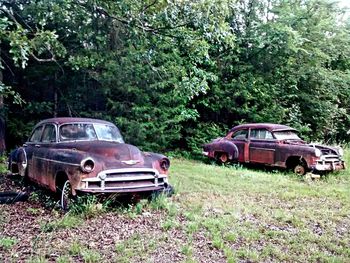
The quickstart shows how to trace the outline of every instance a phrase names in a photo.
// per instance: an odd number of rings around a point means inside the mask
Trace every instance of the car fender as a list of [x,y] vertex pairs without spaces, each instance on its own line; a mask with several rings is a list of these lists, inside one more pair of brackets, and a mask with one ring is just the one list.
[[227,153],[229,159],[235,161],[237,160],[239,155],[239,151],[236,145],[231,141],[225,139],[221,139],[223,140],[215,141],[213,143],[205,145],[204,149],[206,152],[206,150],[212,153],[212,156],[215,157],[215,153],[221,152]]
[[156,153],[150,152],[143,152],[144,158],[144,165],[156,169],[161,173],[164,174],[168,174],[168,170],[165,170],[160,167],[160,161],[164,159],[165,160],[167,161],[169,166],[170,166],[170,160],[164,155]]
[[21,148],[16,149],[10,153],[9,160],[8,168],[12,173],[21,175],[23,178],[26,174],[26,171],[28,162],[27,157],[26,151],[24,147],[19,147]]

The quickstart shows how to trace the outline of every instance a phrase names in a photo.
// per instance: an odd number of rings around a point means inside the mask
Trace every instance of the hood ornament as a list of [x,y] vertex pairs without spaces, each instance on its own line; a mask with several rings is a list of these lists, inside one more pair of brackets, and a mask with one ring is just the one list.
[[123,163],[129,165],[134,165],[140,162],[139,160],[127,160],[125,161],[120,161]]

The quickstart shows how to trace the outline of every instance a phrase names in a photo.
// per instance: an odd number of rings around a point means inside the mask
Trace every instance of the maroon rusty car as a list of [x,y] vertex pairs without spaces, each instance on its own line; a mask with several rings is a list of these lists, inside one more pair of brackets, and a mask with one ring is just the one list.
[[142,193],[146,194],[163,191],[171,191],[171,187],[168,183],[168,171],[170,164],[169,158],[155,153],[141,152],[137,147],[125,143],[117,127],[109,122],[95,119],[79,118],[54,118],[42,121],[35,126],[29,140],[21,147],[12,152],[9,159],[9,167],[12,172],[24,176],[40,185],[60,194],[60,204],[63,209],[68,209],[70,197],[75,196],[80,192],[91,193]]
[[204,145],[204,149],[203,154],[222,163],[230,161],[244,163],[262,164],[270,166],[279,167],[290,169],[296,173],[302,175],[309,171],[315,172],[340,170],[346,168],[342,157],[344,152],[341,148],[312,144],[308,144],[298,137],[296,129],[283,125],[263,123],[257,123],[255,124],[246,124],[237,126],[231,129],[225,137],[216,139],[208,144]]

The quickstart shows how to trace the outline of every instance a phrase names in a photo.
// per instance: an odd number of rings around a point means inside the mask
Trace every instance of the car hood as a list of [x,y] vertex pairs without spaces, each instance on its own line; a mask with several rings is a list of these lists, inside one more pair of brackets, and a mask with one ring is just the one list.
[[60,148],[70,149],[88,153],[89,154],[95,156],[99,156],[106,160],[111,159],[118,160],[122,161],[133,160],[143,161],[143,153],[135,146],[128,144],[115,142],[103,141],[83,141],[79,142],[72,142],[62,143]]
[[341,155],[339,147],[335,147],[329,146],[313,143],[306,143],[305,141],[301,140],[285,140],[284,142],[285,144],[298,145],[306,147],[310,147],[319,149],[322,153],[324,155]]

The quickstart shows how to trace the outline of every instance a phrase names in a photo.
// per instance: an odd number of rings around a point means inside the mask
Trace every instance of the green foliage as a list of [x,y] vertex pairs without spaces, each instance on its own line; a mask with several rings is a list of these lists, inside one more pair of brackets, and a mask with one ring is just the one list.
[[99,252],[95,251],[96,250],[89,249],[85,247],[78,242],[75,241],[70,245],[69,250],[69,254],[73,256],[80,256],[83,258],[84,262],[89,263],[101,262],[102,258],[102,257]]
[[7,161],[7,157],[6,155],[2,155],[1,157],[0,155],[0,175],[8,172]]
[[108,208],[111,202],[107,200],[101,203],[95,195],[87,195],[85,196],[78,196],[76,201],[74,203],[70,209],[69,213],[73,215],[85,218],[85,219],[94,217],[107,211]]
[[82,245],[77,242],[74,242],[70,245],[69,250],[69,254],[75,256],[79,255],[83,249]]
[[245,4],[239,1],[185,1],[161,2],[128,0],[122,1],[103,0],[78,2],[70,0],[50,1],[39,0],[34,2],[6,1],[0,5],[0,19],[1,63],[4,79],[1,89],[7,100],[18,100],[19,96],[28,103],[22,105],[8,104],[8,131],[10,148],[24,141],[33,122],[54,115],[84,116],[100,118],[112,121],[120,127],[127,142],[138,145],[145,150],[163,151],[182,149],[193,152],[193,156],[199,156],[202,144],[218,136],[223,136],[229,127],[246,122],[272,122],[288,124],[300,130],[305,139],[336,142],[349,140],[347,133],[350,126],[350,79],[348,58],[350,54],[350,26],[342,17],[344,12],[334,2],[326,0],[294,1],[251,1]]
[[207,123],[201,123],[201,122],[196,124],[196,127],[192,128],[186,130],[187,134],[186,138],[187,144],[193,155],[194,156],[198,157],[202,156],[202,145],[203,145],[218,137],[222,137],[226,134],[228,129],[226,128],[220,127],[220,126],[216,124],[211,122]]
[[14,238],[7,237],[3,237],[1,238],[0,239],[0,247],[5,250],[10,250],[17,242],[18,241]]
[[83,220],[81,218],[67,214],[63,217],[59,219],[47,222],[41,225],[41,227],[42,231],[46,232],[50,232],[55,231],[59,229],[75,228],[82,224],[83,222]]
[[31,263],[46,263],[48,262],[46,258],[43,256],[37,256],[39,257],[34,257],[29,260],[28,262]]
[[61,256],[59,257],[58,257],[56,262],[59,263],[69,263],[73,261],[67,256]]
[[96,251],[90,249],[86,249],[82,251],[81,254],[83,258],[84,262],[88,263],[92,263],[101,262],[101,258],[102,258],[100,254]]

